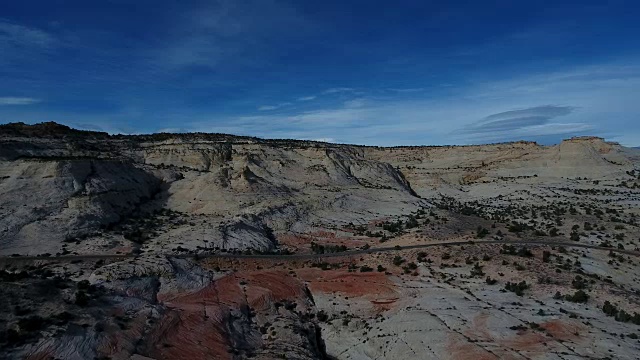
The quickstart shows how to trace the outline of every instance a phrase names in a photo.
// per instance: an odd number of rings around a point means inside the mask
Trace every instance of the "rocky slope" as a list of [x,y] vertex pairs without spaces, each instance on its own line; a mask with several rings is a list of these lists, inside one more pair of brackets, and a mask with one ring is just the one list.
[[[0,125],[0,358],[29,359],[333,359],[423,358],[428,359],[635,359],[640,348],[640,274],[638,256],[640,232],[640,151],[596,138],[572,138],[552,147],[525,142],[472,146],[382,148],[284,140],[269,140],[220,134],[163,134],[127,136],[74,130],[54,123]],[[361,249],[374,250],[330,258],[323,255]],[[257,259],[240,254],[271,254]]]
[[[95,247],[132,248],[137,246],[104,230],[116,227],[130,215],[145,215],[152,211],[169,210],[183,215],[186,223],[176,224],[158,236],[153,246],[162,248],[180,243],[188,250],[210,241],[211,248],[273,250],[276,244],[270,232],[307,228],[314,222],[364,222],[380,216],[397,215],[416,209],[423,201],[416,197],[402,173],[388,163],[364,158],[364,148],[305,142],[271,141],[209,134],[140,136],[129,137],[77,131],[55,124],[34,125],[10,124],[0,127],[0,196],[4,200],[0,210],[1,254],[36,254],[65,252],[61,247],[65,241],[73,243],[82,238],[85,252],[104,251]],[[341,213],[338,220],[331,214]]]
[[62,244],[83,239],[82,246],[65,251],[102,252],[109,249],[140,249],[139,245],[104,229],[115,228],[130,215],[143,216],[151,211],[170,210],[183,215],[183,223],[164,228],[156,224],[154,239],[141,247],[151,250],[175,248],[178,243],[183,249],[211,248],[273,250],[278,246],[271,232],[305,232],[314,226],[340,226],[348,223],[363,224],[374,219],[405,214],[427,204],[422,198],[436,198],[442,194],[471,198],[507,195],[521,182],[526,187],[561,182],[566,178],[613,179],[635,169],[639,152],[596,138],[573,138],[551,148],[525,142],[478,146],[377,148],[300,141],[270,140],[215,134],[162,134],[143,136],[111,136],[107,134],[74,130],[54,123],[36,125],[12,124],[0,126],[0,242],[2,254],[20,254],[65,253]]

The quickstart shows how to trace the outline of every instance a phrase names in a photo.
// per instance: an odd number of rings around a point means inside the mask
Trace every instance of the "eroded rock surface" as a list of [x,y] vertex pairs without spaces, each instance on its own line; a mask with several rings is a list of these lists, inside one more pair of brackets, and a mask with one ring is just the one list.
[[597,138],[572,138],[552,147],[526,142],[474,146],[377,148],[303,141],[269,140],[220,134],[166,134],[124,136],[74,130],[54,123],[0,125],[0,357],[11,359],[592,359],[637,359],[640,352],[640,224],[640,152]]

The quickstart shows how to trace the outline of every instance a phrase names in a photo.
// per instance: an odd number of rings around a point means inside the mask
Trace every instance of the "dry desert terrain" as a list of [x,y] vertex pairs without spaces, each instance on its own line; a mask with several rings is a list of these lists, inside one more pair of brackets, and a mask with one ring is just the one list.
[[15,359],[472,359],[640,359],[640,151],[592,137],[572,138],[551,147],[525,142],[470,146],[371,147],[290,140],[269,140],[220,134],[161,134],[129,136],[75,130],[55,123],[31,125],[17,123],[0,126],[0,358]]

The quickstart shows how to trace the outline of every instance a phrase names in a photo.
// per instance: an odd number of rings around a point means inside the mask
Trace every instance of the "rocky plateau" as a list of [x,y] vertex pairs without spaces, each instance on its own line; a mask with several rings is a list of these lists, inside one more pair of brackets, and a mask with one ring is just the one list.
[[571,138],[551,147],[528,142],[465,146],[374,147],[295,140],[276,140],[208,133],[122,135],[76,130],[56,123],[28,124],[14,123],[0,126],[0,358],[19,359],[475,359],[640,359],[640,151],[594,137]]

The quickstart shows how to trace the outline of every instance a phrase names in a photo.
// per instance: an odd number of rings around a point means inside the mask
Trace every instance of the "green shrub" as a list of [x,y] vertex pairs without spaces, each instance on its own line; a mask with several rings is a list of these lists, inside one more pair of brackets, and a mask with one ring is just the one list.
[[399,266],[405,262],[405,260],[400,256],[396,255],[393,260],[393,264],[396,266]]
[[484,238],[489,234],[489,230],[481,226],[478,226],[476,233],[476,237],[479,238]]
[[505,285],[505,290],[512,292],[513,292],[518,296],[523,296],[524,292],[524,290],[528,289],[530,286],[525,282],[527,281],[522,281],[519,283],[515,283],[507,282]]
[[589,295],[582,290],[578,290],[572,295],[565,295],[565,298],[567,301],[579,303],[585,303],[589,300]]
[[372,272],[374,269],[366,265],[362,265],[364,266],[362,266],[361,265],[360,272]]

